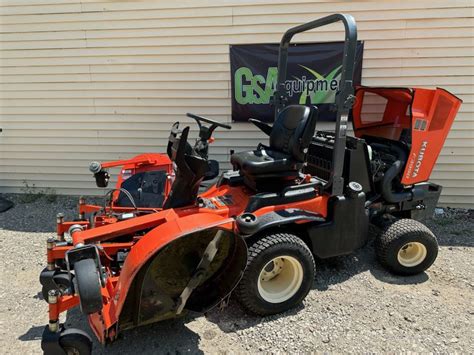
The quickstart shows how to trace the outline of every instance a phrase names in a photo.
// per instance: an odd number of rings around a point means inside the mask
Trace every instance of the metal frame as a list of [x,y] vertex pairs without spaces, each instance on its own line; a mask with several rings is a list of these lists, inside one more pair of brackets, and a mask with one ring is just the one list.
[[339,195],[343,193],[344,187],[344,180],[342,176],[343,170],[346,139],[347,124],[349,112],[354,102],[353,75],[354,71],[357,41],[357,30],[355,21],[352,16],[343,14],[334,14],[329,16],[294,27],[286,31],[281,40],[279,49],[278,68],[278,76],[277,87],[274,95],[275,111],[275,117],[286,106],[287,100],[287,95],[284,84],[287,73],[288,51],[289,45],[292,38],[295,34],[331,24],[339,21],[343,22],[345,29],[345,39],[341,78],[338,92],[336,96],[336,107],[337,111],[336,122],[336,132],[334,145],[332,170],[330,179],[327,186],[330,186],[332,195]]

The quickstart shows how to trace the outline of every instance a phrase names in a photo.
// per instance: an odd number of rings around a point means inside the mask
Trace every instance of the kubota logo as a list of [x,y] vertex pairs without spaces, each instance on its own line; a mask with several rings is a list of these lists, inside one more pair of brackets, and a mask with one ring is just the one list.
[[414,170],[412,174],[412,178],[414,178],[418,175],[420,167],[421,167],[425,152],[426,151],[428,142],[427,141],[423,141],[418,155],[417,160],[415,164]]
[[[294,79],[285,80],[285,88],[290,98],[294,95],[299,95],[299,104],[305,104],[309,96],[311,104],[330,103],[335,102],[335,95],[339,86],[340,76],[340,70],[342,66],[338,66],[325,76],[322,75],[310,68],[301,65],[299,66],[307,70],[315,78],[307,78],[305,75],[300,78],[293,76]],[[266,79],[263,75],[258,74],[254,75],[250,69],[246,67],[241,67],[235,71],[234,78],[234,84],[235,99],[240,105],[249,104],[269,104],[276,87],[278,71],[276,67],[272,67],[268,68]]]

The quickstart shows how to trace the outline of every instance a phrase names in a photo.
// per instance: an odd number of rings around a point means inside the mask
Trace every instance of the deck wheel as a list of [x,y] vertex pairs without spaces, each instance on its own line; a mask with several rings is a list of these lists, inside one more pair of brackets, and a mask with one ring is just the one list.
[[101,310],[103,305],[102,301],[100,277],[95,261],[92,259],[83,259],[74,264],[75,277],[77,289],[79,296],[81,309],[83,313],[87,315],[90,314],[95,313]]
[[59,343],[62,348],[67,355],[88,355],[92,353],[92,340],[88,334],[78,329],[71,328],[66,330],[61,335],[59,339]]
[[[55,274],[53,277],[53,281],[56,285],[58,287],[54,288],[59,290],[61,294],[64,294],[67,289],[71,287],[71,283],[67,272],[62,272]],[[53,289],[52,287],[44,286],[42,287],[42,291],[43,299],[47,302],[48,300],[48,292]]]

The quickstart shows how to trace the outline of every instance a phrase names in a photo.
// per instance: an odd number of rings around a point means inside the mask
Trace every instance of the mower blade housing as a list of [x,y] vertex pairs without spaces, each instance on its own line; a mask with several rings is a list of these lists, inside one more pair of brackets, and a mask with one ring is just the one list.
[[[183,235],[164,246],[140,271],[134,280],[129,292],[120,316],[120,328],[124,329],[176,317],[183,311],[205,312],[222,301],[232,291],[239,281],[245,268],[247,260],[247,252],[246,245],[242,238],[229,230],[216,227]],[[209,245],[213,245],[214,241],[218,241],[218,247],[214,250],[215,254],[210,257],[204,254],[209,253]],[[201,267],[206,257],[210,262],[205,268]],[[183,306],[182,293],[186,290],[187,297]],[[195,283],[197,272],[203,273],[199,276],[199,281]],[[189,289],[189,284],[193,285],[192,290]]]

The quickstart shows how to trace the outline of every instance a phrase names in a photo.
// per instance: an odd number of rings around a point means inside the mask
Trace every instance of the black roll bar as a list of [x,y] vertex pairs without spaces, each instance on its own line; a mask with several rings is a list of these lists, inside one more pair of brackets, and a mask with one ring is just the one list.
[[327,187],[331,187],[331,191],[332,195],[342,195],[344,188],[344,180],[342,176],[343,171],[348,115],[351,108],[354,102],[353,76],[354,72],[357,40],[357,30],[355,20],[351,15],[339,14],[334,14],[291,28],[286,31],[281,40],[279,48],[278,69],[278,77],[276,90],[274,95],[275,113],[275,118],[282,109],[286,106],[287,101],[287,93],[285,89],[285,83],[287,72],[288,50],[291,39],[296,34],[337,22],[343,22],[345,29],[345,38],[343,58],[341,78],[338,91],[336,95],[336,128],[332,164],[331,178],[328,182]]

